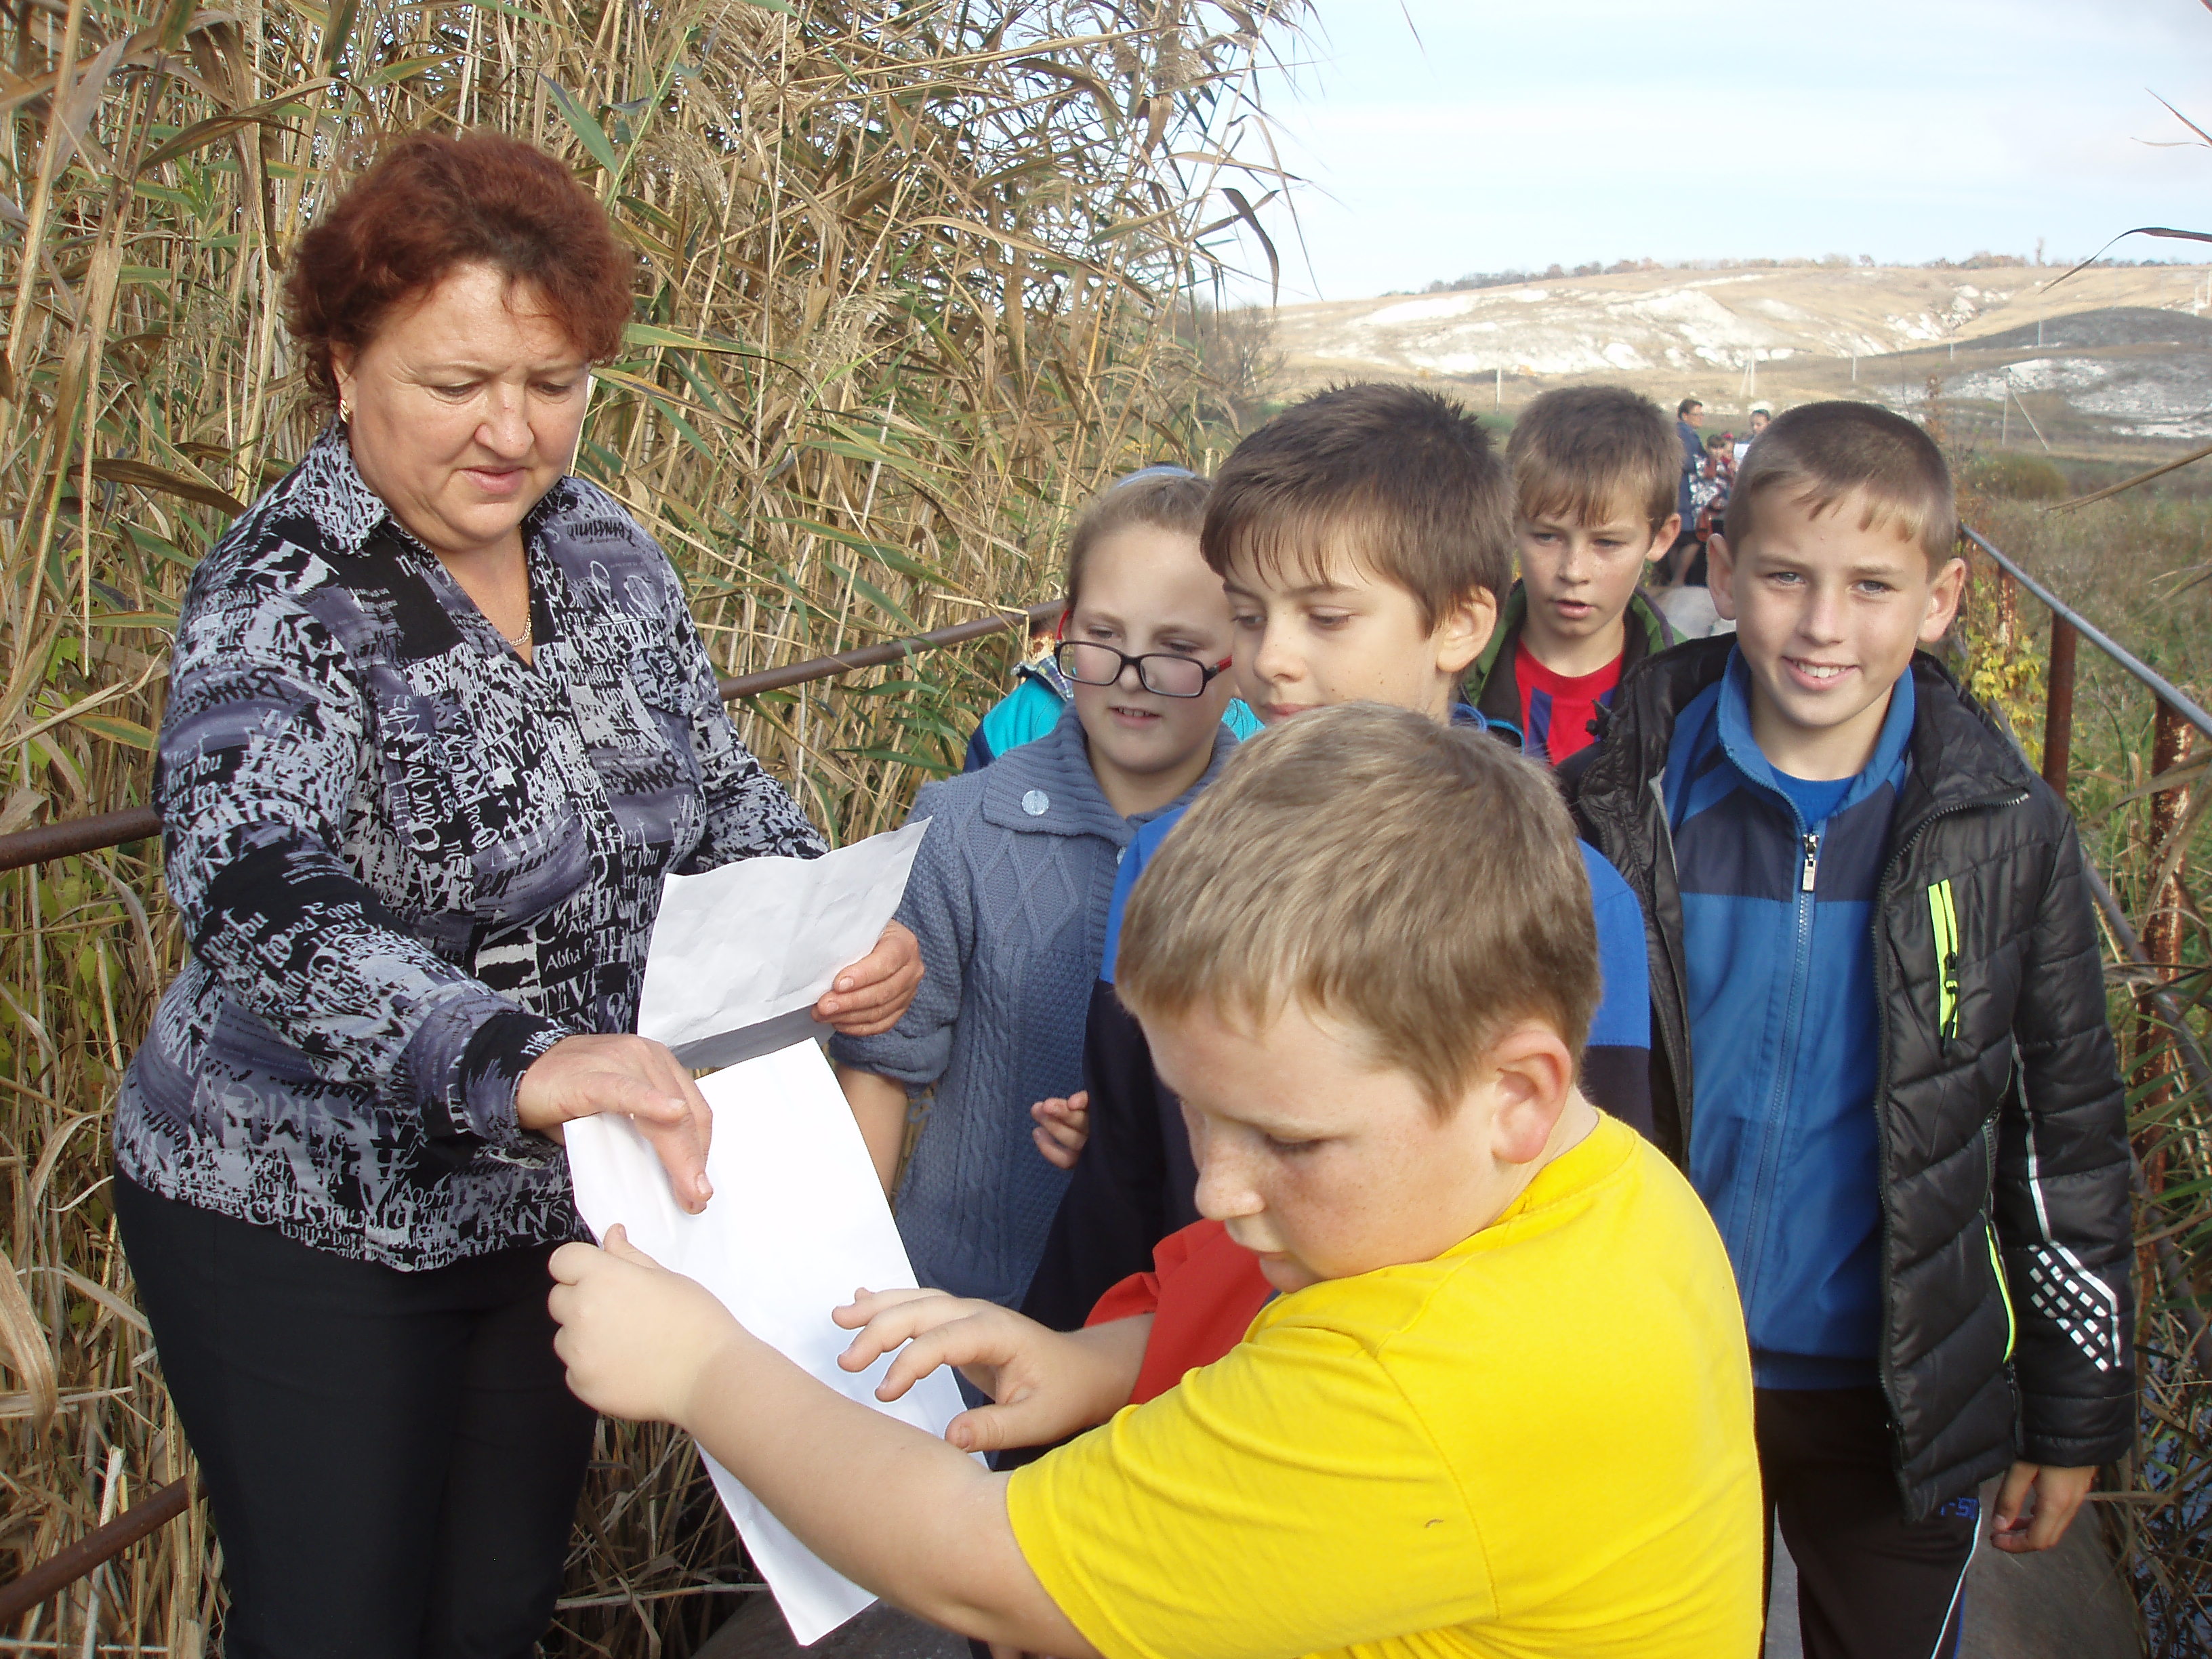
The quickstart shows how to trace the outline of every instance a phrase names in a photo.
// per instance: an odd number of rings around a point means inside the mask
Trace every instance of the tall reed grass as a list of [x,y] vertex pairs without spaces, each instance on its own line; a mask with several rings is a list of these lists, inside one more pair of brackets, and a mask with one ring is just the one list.
[[[26,0],[0,17],[0,830],[146,802],[169,626],[191,565],[317,429],[275,302],[289,251],[344,180],[392,132],[483,125],[532,139],[568,158],[638,256],[640,302],[623,359],[601,371],[579,468],[615,492],[678,560],[714,653],[737,672],[977,616],[1054,590],[1053,542],[1070,508],[1107,476],[1151,459],[1191,456],[1211,395],[1183,315],[1224,236],[1259,236],[1271,176],[1255,79],[1304,0],[246,0],[225,11],[175,0]],[[150,843],[0,878],[0,1571],[6,1577],[188,1467],[107,1209],[106,1120],[123,1066],[182,950]],[[683,1443],[653,1431],[605,1429],[580,1522],[560,1639],[567,1652],[689,1653],[748,1575]],[[1005,651],[988,646],[837,685],[760,697],[741,712],[747,738],[835,836],[863,836],[897,818],[920,776],[955,764],[967,727],[1001,684]],[[201,1652],[220,1602],[204,1510],[6,1635],[36,1650]]]
[[[2154,698],[2132,678],[2086,641],[2079,646],[2070,796],[2089,856],[2141,933],[2162,912],[2171,923],[2172,955],[2152,977],[2130,971],[2119,939],[2108,936],[2112,1018],[2130,1085],[2130,1132],[2144,1173],[2136,1207],[2142,1418],[2138,1447],[2100,1507],[2142,1612],[2147,1653],[2164,1656],[2212,1654],[2212,1384],[2197,1334],[2212,1303],[2212,1100],[2179,1062],[2172,1025],[2144,994],[2160,982],[2199,1050],[2212,1047],[2212,921],[2202,897],[2212,842],[2204,763],[2212,742],[2197,736],[2191,757],[2153,774]],[[1969,504],[1976,526],[2063,599],[2201,705],[2212,702],[2212,590],[2200,568],[2212,526],[2212,499],[2145,489],[2069,514],[2051,514],[2030,499],[1977,498]],[[2027,596],[2003,615],[1998,586],[1985,568],[1966,620],[1976,681],[2008,714],[2031,753],[2039,758],[2044,736],[2045,614]],[[2151,809],[2158,784],[2184,789],[2178,823],[2160,834]]]

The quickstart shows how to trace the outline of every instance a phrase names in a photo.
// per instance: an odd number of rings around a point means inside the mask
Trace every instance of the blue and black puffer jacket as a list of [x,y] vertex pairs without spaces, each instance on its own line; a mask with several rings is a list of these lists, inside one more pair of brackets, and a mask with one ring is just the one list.
[[[2128,1156],[2124,1093],[2107,1022],[2101,959],[2077,834],[2067,809],[1931,656],[1913,659],[1910,729],[1880,787],[1893,793],[1887,837],[1849,897],[1867,905],[1868,949],[1850,951],[1875,983],[1871,1086],[1877,1223],[1871,1359],[1893,1418],[1897,1476],[1907,1514],[1923,1517],[2019,1458],[2062,1468],[2103,1464],[2125,1454],[2136,1423]],[[1650,659],[1619,689],[1601,740],[1561,774],[1583,829],[1638,893],[1646,918],[1653,1001],[1652,1091],[1656,1140],[1680,1163],[1690,1163],[1694,1102],[1707,1096],[1692,1066],[1694,980],[1684,955],[1686,885],[1703,902],[1709,876],[1677,863],[1674,825],[1695,805],[1667,772],[1679,722],[1704,718],[1735,646],[1727,637],[1690,641]],[[1741,887],[1796,902],[1806,871],[1789,821],[1771,836],[1759,814],[1789,811],[1753,787],[1730,802]],[[1727,1071],[1717,1046],[1777,1042],[1774,1030],[1737,1029],[1747,1011],[1709,1008],[1696,1021],[1698,1049]],[[1852,971],[1832,951],[1813,971]],[[1802,1179],[1829,1173],[1808,1154]]]

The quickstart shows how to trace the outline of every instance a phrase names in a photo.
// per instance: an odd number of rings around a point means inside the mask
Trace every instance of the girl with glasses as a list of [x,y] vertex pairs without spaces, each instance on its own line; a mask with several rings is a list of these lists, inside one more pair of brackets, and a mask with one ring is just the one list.
[[[887,1191],[895,1193],[900,1228],[920,1282],[1012,1305],[1025,1291],[1067,1177],[1053,1157],[1064,1115],[1032,1133],[1031,1103],[1078,1095],[1088,994],[1099,969],[1105,919],[1121,853],[1143,823],[1192,796],[1236,743],[1223,719],[1231,700],[1229,602],[1199,550],[1207,483],[1176,467],[1133,474],[1091,503],[1070,538],[1065,608],[1049,661],[1068,698],[1051,729],[977,770],[925,786],[911,816],[932,820],[898,915],[921,938],[927,975],[908,1012],[887,1033],[833,1042],[830,1054]],[[901,1178],[910,1115],[927,1097]]]

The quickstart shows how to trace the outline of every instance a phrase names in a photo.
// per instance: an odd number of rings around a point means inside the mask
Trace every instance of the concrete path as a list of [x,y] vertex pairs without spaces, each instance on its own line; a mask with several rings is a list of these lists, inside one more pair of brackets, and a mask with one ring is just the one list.
[[[2058,1548],[2033,1557],[2011,1557],[1983,1545],[1970,1567],[1961,1659],[2142,1659],[2132,1599],[2105,1549],[2094,1516],[2085,1510]],[[711,1638],[696,1659],[969,1659],[966,1640],[878,1603],[811,1649],[799,1648],[769,1595],[760,1594]],[[1796,1617],[1796,1569],[1778,1541],[1765,1659],[1803,1659]]]
[[[2043,1554],[2024,1557],[2006,1554],[1982,1544],[1969,1567],[1960,1659],[2141,1659],[2142,1648],[2133,1598],[2104,1546],[2096,1516],[2086,1507],[2059,1546]],[[1803,1659],[1796,1613],[1796,1569],[1778,1537],[1765,1659]],[[1985,1514],[1994,1497],[1994,1483],[1983,1492]]]

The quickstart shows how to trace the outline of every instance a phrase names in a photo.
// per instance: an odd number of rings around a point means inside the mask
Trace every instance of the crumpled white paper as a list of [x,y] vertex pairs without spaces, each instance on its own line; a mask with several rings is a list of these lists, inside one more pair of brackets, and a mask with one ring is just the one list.
[[[855,1121],[820,1048],[804,1042],[718,1073],[700,1082],[714,1118],[707,1169],[714,1194],[703,1213],[690,1217],[679,1207],[657,1156],[625,1116],[599,1115],[568,1123],[565,1143],[579,1212],[598,1237],[619,1221],[640,1249],[705,1285],[755,1334],[841,1394],[939,1437],[963,1406],[951,1372],[939,1370],[890,1405],[872,1396],[891,1356],[854,1375],[835,1364],[853,1337],[829,1317],[858,1285],[885,1289],[913,1286],[913,1273]],[[705,1458],[716,1489],[799,1644],[811,1644],[872,1603],[874,1597],[818,1559],[718,1462]]]
[[685,1064],[696,1069],[730,1066],[823,1032],[807,1012],[842,969],[871,951],[897,908],[927,823],[927,818],[816,858],[764,857],[744,859],[696,876],[667,876],[643,976],[638,1033],[667,1044]]

